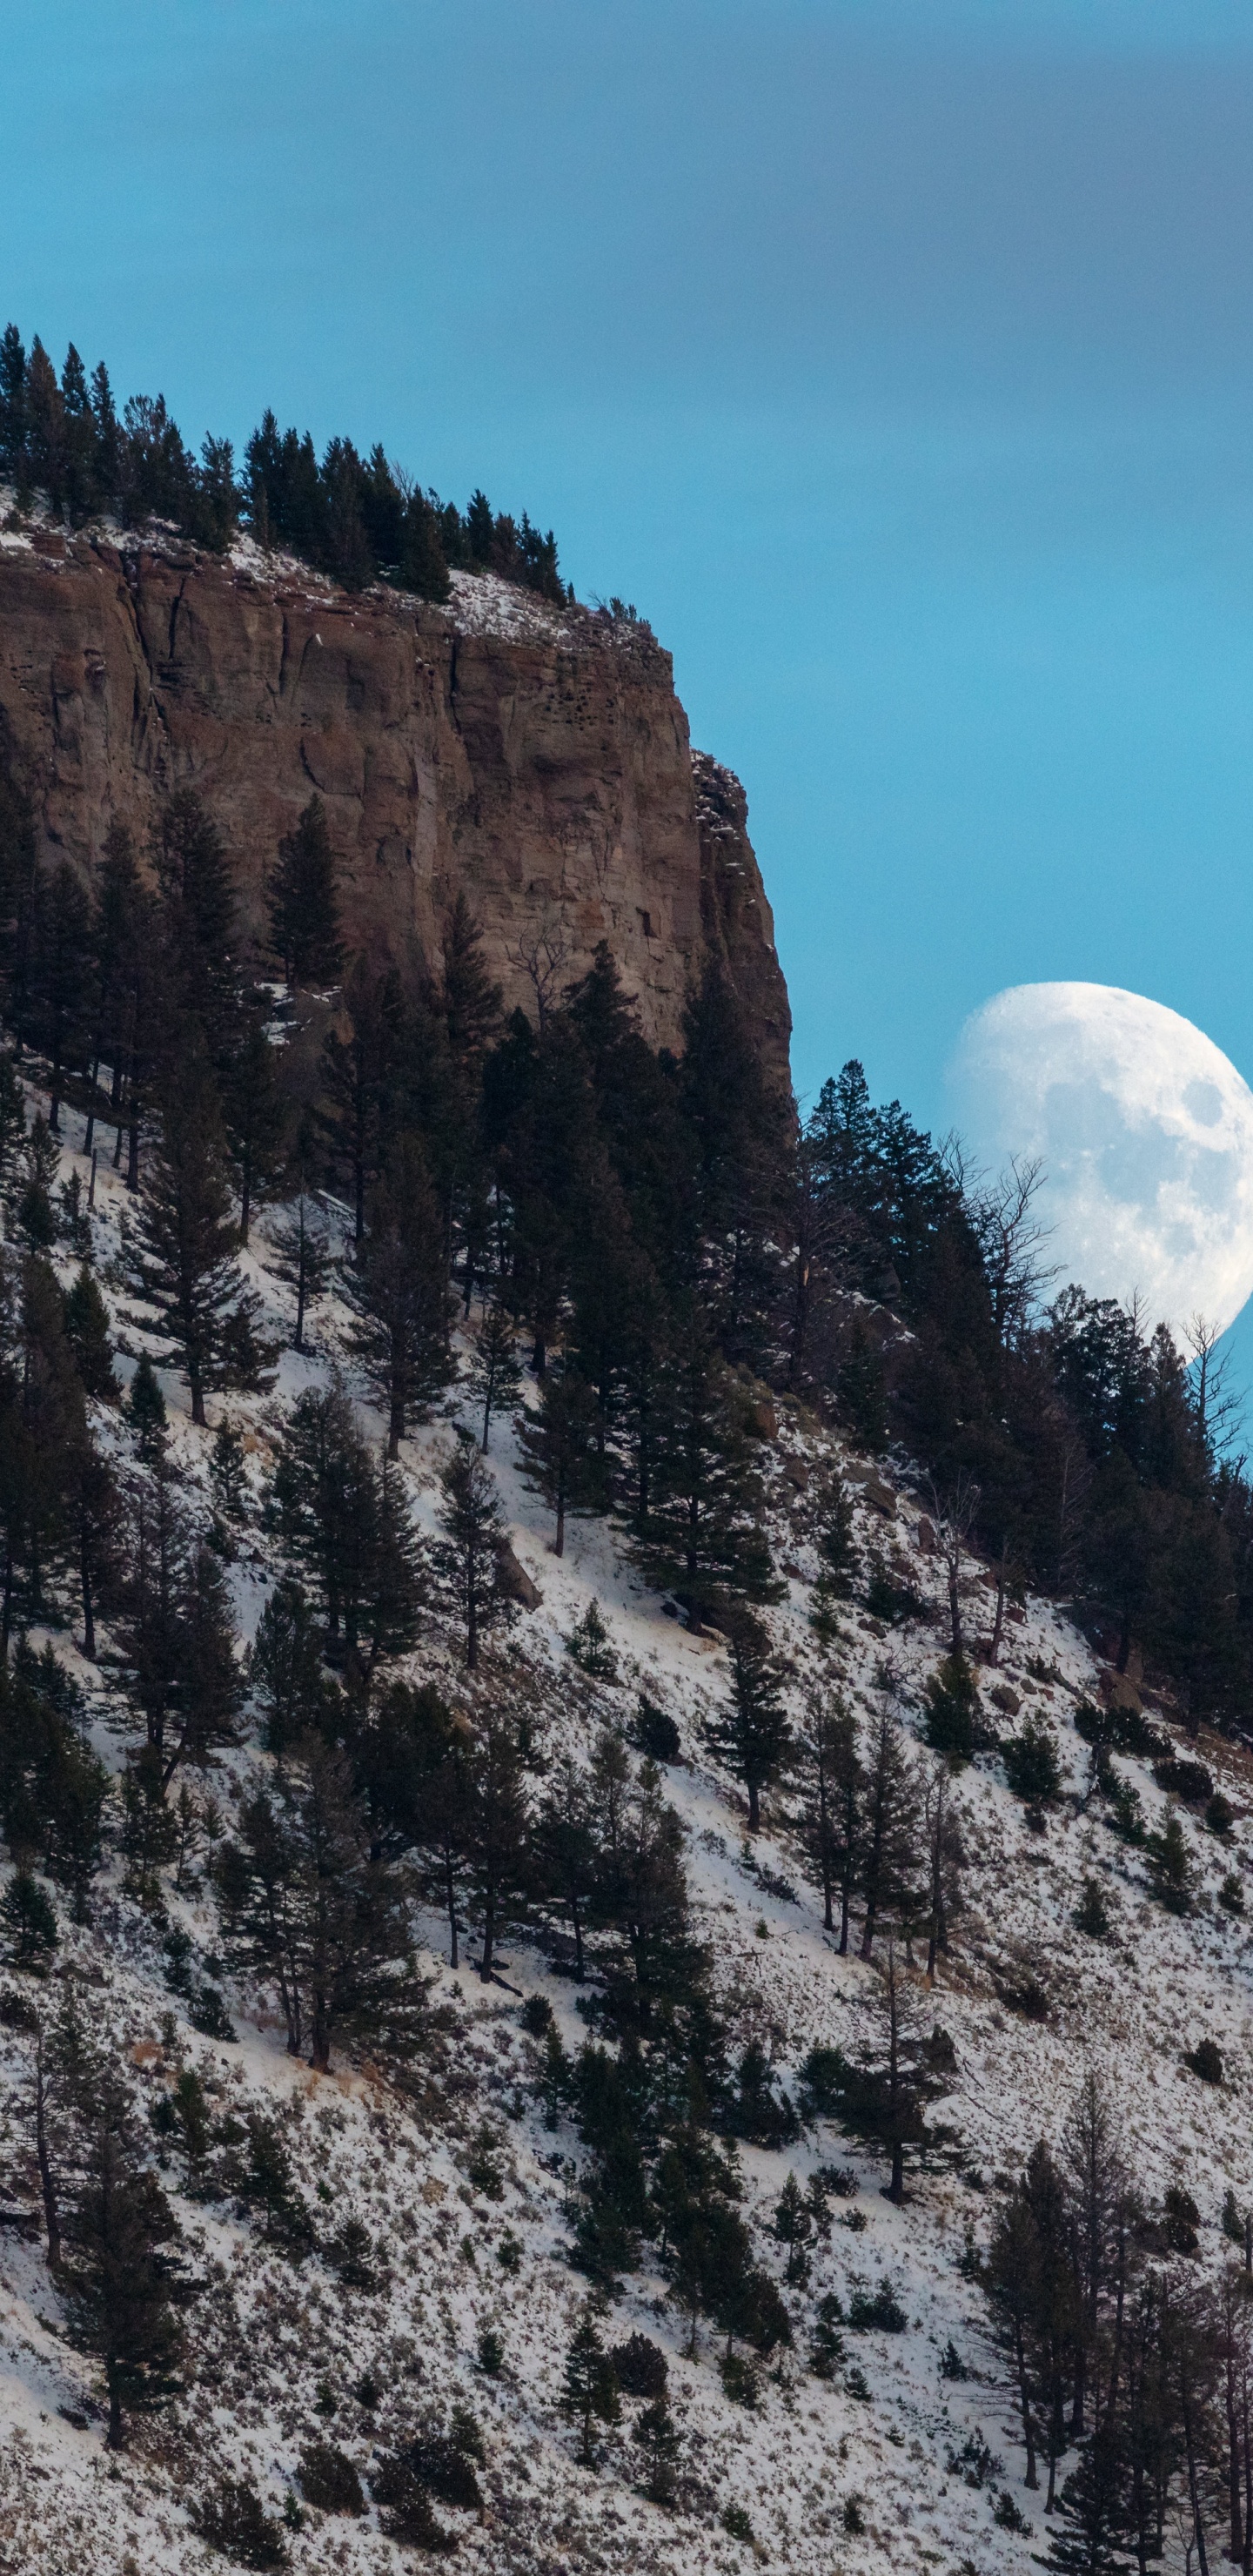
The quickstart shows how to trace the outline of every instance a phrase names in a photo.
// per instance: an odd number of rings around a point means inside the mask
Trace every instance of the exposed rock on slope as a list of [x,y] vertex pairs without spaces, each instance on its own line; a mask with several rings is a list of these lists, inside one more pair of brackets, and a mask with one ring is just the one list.
[[192,784],[213,807],[236,855],[248,918],[260,925],[263,884],[279,841],[315,789],[324,799],[340,868],[345,919],[354,942],[431,950],[449,900],[464,887],[510,1004],[533,999],[525,955],[540,937],[559,950],[561,978],[584,969],[597,942],[608,937],[651,1043],[677,1043],[686,986],[710,948],[727,962],[768,1063],[785,1075],[790,1019],[768,903],[747,834],[745,795],[728,772],[692,753],[669,657],[644,629],[575,607],[559,609],[493,579],[458,576],[446,609],[383,592],[349,597],[298,564],[266,558],[248,544],[222,563],[189,547],[34,530],[0,536],[0,735],[33,802],[43,851],[91,867],[114,815],[143,838],[162,793]]

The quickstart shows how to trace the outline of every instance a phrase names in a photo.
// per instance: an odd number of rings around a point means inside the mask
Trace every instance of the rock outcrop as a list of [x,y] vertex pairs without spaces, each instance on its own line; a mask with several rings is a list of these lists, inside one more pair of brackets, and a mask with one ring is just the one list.
[[711,950],[726,962],[771,1071],[786,1076],[790,1015],[765,892],[747,834],[745,794],[730,773],[692,750],[668,655],[643,628],[577,607],[559,608],[497,581],[456,576],[453,601],[441,609],[386,591],[346,596],[300,565],[264,557],[246,543],[222,562],[178,542],[9,528],[0,533],[0,723],[4,752],[32,803],[43,854],[92,870],[113,817],[123,818],[143,845],[162,796],[192,785],[212,808],[233,854],[246,925],[263,928],[265,881],[279,842],[315,789],[326,804],[350,940],[407,959],[434,952],[449,902],[464,887],[509,1003],[533,1007],[536,974],[567,982],[607,937],[652,1043],[678,1045],[685,992]]

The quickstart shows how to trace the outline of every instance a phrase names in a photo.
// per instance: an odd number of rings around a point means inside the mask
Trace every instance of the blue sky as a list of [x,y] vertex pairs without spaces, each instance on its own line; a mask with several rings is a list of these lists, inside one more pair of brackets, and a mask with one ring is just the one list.
[[943,1122],[942,1068],[965,1013],[1006,982],[1072,976],[1133,986],[1194,1018],[1253,1079],[1253,0],[823,0],[126,0],[8,0],[6,149],[0,169],[0,301],[28,332],[108,358],[119,391],[164,389],[186,431],[245,435],[266,401],[316,433],[379,437],[424,479],[463,500],[475,483],[554,527],[579,591],[632,597],[671,647],[695,738],[743,775],[796,1010],[795,1078],[805,1094],[850,1052],[864,1057],[874,1087]]

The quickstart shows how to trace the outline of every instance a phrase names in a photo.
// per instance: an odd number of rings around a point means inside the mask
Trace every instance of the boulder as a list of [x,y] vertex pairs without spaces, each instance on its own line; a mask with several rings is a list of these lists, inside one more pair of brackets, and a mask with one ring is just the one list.
[[1143,1704],[1140,1692],[1127,1674],[1106,1673],[1101,1676],[1100,1688],[1102,1700],[1107,1708],[1114,1710],[1123,1710],[1137,1715],[1142,1713]]
[[781,1470],[784,1478],[799,1492],[807,1490],[810,1479],[810,1471],[807,1463],[801,1456],[789,1455],[781,1460]]
[[916,1531],[916,1539],[919,1550],[926,1555],[935,1554],[937,1545],[937,1534],[933,1523],[928,1516],[922,1515],[918,1521]]
[[992,1705],[1004,1714],[1012,1718],[1020,1713],[1022,1703],[1018,1694],[1008,1684],[1000,1684],[993,1688],[989,1695]]
[[497,1588],[503,1597],[514,1602],[527,1611],[540,1607],[543,1595],[518,1559],[511,1545],[507,1543],[498,1551],[496,1579]]

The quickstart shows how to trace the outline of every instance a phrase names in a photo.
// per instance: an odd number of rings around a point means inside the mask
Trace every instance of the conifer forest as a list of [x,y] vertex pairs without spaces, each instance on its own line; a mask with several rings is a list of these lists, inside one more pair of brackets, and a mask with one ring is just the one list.
[[[552,950],[527,1010],[505,1011],[467,892],[451,895],[431,954],[353,948],[343,929],[334,820],[318,792],[265,856],[266,932],[243,931],[229,821],[192,783],[170,781],[150,839],[104,815],[92,873],[49,851],[0,727],[0,2277],[0,2566],[94,2570],[389,2569],[441,2557],[481,2570],[1067,2571],[1253,2568],[1253,2019],[1253,1493],[1220,1360],[1051,1272],[1029,1164],[977,1175],[846,1061],[801,1108],[761,1062],[727,961],[712,950],[686,993],[681,1048],[653,1049],[611,940],[573,977]],[[7,331],[0,349],[0,466],[14,521],[165,523],[200,548],[284,553],[352,592],[381,583],[443,601],[452,567],[564,600],[554,539],[474,498],[464,515],[344,439],[324,451],[267,412],[238,465],[224,440],[191,457],[166,409]]]

